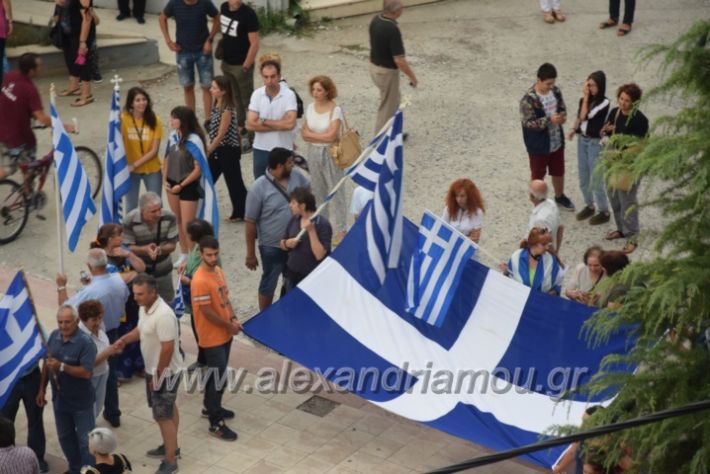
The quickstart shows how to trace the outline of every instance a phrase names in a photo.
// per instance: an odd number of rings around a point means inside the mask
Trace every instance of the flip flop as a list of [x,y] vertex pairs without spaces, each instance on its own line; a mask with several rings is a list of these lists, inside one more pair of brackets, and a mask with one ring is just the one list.
[[80,95],[80,87],[71,90],[67,89],[61,91],[56,95],[61,97],[74,96]]
[[619,230],[615,230],[610,232],[605,236],[606,241],[607,240],[614,240],[619,239],[624,237],[623,233]]
[[552,13],[555,19],[560,22],[564,22],[566,20],[566,16],[559,10],[553,10],[553,13]]
[[555,17],[552,12],[543,12],[543,21],[549,24],[555,23]]
[[617,32],[617,36],[621,37],[625,36],[630,33],[632,29],[631,25],[627,25],[625,24],[620,28],[619,28]]
[[70,106],[75,107],[81,107],[89,104],[95,101],[92,95],[90,95],[84,100],[83,101],[80,97],[74,100],[75,101],[70,104]]
[[609,19],[605,21],[601,23],[600,22],[599,29],[604,29],[611,28],[617,26],[618,22],[611,19]]
[[622,251],[626,254],[630,254],[634,252],[638,245],[637,242],[629,240],[626,243],[622,249]]

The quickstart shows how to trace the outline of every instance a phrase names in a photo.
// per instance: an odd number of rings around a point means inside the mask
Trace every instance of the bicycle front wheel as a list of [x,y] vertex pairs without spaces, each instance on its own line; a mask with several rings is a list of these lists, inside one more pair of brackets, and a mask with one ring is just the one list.
[[5,244],[14,240],[19,236],[27,222],[29,213],[29,209],[20,185],[14,181],[9,179],[4,179],[0,181],[0,244]]
[[97,154],[89,148],[84,146],[76,146],[76,150],[79,160],[87,175],[91,188],[91,196],[94,201],[100,192],[103,178],[103,168],[100,160]]

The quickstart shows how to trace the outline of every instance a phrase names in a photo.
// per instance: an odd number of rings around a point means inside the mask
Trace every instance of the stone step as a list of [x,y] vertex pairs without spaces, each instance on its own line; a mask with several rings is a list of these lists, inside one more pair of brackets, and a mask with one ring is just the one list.
[[[302,8],[309,13],[310,18],[314,20],[326,18],[334,19],[375,13],[382,11],[382,0],[304,0],[301,4]],[[441,0],[407,0],[406,5],[408,7],[437,2]]]

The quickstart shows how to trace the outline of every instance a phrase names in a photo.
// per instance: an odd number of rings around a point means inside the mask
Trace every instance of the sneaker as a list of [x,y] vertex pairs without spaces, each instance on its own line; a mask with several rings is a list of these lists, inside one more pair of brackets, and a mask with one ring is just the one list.
[[[156,448],[149,450],[146,452],[146,456],[153,458],[159,458],[161,459],[165,457],[165,450],[164,445],[161,445]],[[177,458],[180,458],[180,448],[178,447],[175,454]]]
[[227,441],[236,441],[238,437],[237,433],[228,428],[224,422],[225,421],[221,421],[217,424],[209,427],[209,431],[211,435],[222,440]]
[[162,461],[158,469],[155,473],[156,474],[174,474],[178,472],[179,471],[177,463],[173,464],[170,463],[166,461]]
[[586,205],[580,212],[576,214],[576,218],[578,221],[582,221],[587,219],[593,216],[595,212],[594,208],[590,206]]
[[599,212],[590,219],[589,224],[592,225],[598,225],[603,224],[609,222],[610,218],[610,216],[609,212]]
[[[221,418],[224,419],[231,419],[235,418],[235,414],[233,411],[223,408],[222,407],[220,414]],[[202,417],[204,418],[208,418],[209,416],[208,410],[204,407],[201,412]]]
[[141,24],[145,24],[145,20],[144,17],[137,17],[136,19],[137,23]]
[[575,206],[565,194],[560,195],[562,196],[556,197],[555,196],[555,201],[557,204],[559,206],[564,210],[572,212],[575,210]]
[[243,135],[241,138],[241,153],[243,154],[247,154],[251,152],[252,150],[252,145],[248,135]]
[[92,80],[93,83],[96,84],[101,84],[103,81],[103,79],[101,75],[96,75]]
[[120,13],[116,18],[117,21],[121,21],[125,20],[125,19],[130,17],[130,15],[128,14]]
[[204,366],[205,365],[198,362],[193,362],[187,369],[189,373],[193,372],[196,370],[202,369]]
[[116,428],[120,427],[120,417],[114,417],[116,418],[108,417],[104,415],[104,419],[114,428]]

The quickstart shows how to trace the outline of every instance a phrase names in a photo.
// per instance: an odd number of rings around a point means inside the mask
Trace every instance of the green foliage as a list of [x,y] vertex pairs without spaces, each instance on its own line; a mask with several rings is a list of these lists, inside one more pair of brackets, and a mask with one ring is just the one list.
[[[656,119],[649,138],[632,143],[619,143],[627,151],[606,158],[611,167],[630,167],[636,178],[642,178],[645,185],[656,185],[662,191],[650,201],[641,204],[658,209],[662,216],[662,229],[646,232],[653,243],[653,256],[647,261],[633,263],[612,278],[610,284],[621,284],[630,289],[621,300],[622,306],[614,312],[602,310],[589,320],[587,326],[589,341],[598,342],[625,327],[635,327],[636,342],[628,355],[613,355],[606,358],[604,366],[585,389],[592,393],[598,393],[610,387],[620,387],[617,397],[608,409],[599,411],[590,418],[590,425],[606,424],[710,398],[710,348],[707,341],[710,315],[710,21],[700,21],[671,45],[653,45],[642,50],[640,57],[644,62],[661,56],[661,72],[666,80],[646,95],[641,104],[654,98],[667,97],[679,105],[678,113]],[[600,440],[606,449],[608,466],[615,464],[624,446],[631,450],[635,463],[634,471],[705,474],[710,472],[710,413],[702,412],[616,433]],[[613,372],[613,366],[619,363],[630,363],[637,367],[636,374]]]
[[288,11],[274,11],[268,6],[265,8],[261,7],[256,9],[260,28],[260,35],[266,35],[273,32],[301,35],[310,23],[308,13],[300,5],[297,0],[290,0]]

